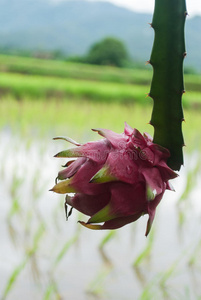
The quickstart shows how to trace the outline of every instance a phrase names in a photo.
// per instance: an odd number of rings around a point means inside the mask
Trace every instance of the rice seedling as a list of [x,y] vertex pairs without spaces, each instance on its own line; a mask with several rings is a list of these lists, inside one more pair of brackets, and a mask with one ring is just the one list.
[[190,158],[191,157],[186,158],[190,161],[188,161],[188,165],[186,168],[185,184],[183,186],[183,190],[177,202],[178,218],[180,227],[184,225],[185,221],[186,221],[187,215],[192,208],[191,194],[192,194],[196,187],[198,183],[198,175],[199,175],[201,171],[200,156],[195,154]]
[[56,267],[59,262],[60,264],[60,262],[67,253],[71,246],[75,244],[78,239],[78,235],[76,233],[71,239],[66,242],[63,246],[55,259],[53,266],[54,269]]
[[28,258],[27,257],[16,267],[15,267],[9,279],[8,280],[7,284],[3,292],[1,300],[2,298],[2,300],[6,299],[7,296],[11,290],[12,290],[15,283],[18,277],[22,271],[25,267],[27,263]]
[[148,241],[145,247],[137,257],[134,261],[133,263],[133,267],[135,268],[140,266],[141,263],[145,260],[149,260],[154,240],[154,237],[155,233],[153,229],[148,239]]
[[199,262],[199,259],[201,251],[201,241],[200,239],[197,243],[196,248],[195,246],[194,250],[190,256],[189,255],[188,262],[188,263],[191,268],[194,264],[195,266],[198,260]]
[[113,238],[114,238],[117,233],[116,231],[109,231],[102,240],[99,245],[99,249],[103,249],[106,244]]
[[154,300],[156,296],[156,294],[151,291],[149,287],[146,288],[145,287],[139,299],[140,300],[152,300],[152,299]]
[[55,281],[51,279],[49,285],[47,287],[43,297],[42,300],[62,300],[62,296],[59,293],[56,282]]
[[105,284],[106,279],[111,272],[112,270],[112,266],[110,265],[104,265],[97,273],[97,274],[94,279],[90,282],[86,290],[86,292],[95,296],[100,297],[104,294],[105,296],[104,282]]

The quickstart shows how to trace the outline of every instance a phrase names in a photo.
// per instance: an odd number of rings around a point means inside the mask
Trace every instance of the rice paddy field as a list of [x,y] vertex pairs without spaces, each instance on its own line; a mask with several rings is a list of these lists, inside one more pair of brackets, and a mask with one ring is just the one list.
[[153,136],[153,129],[149,124],[153,102],[148,96],[152,73],[151,69],[131,70],[75,64],[57,61],[48,61],[28,58],[12,57],[1,55],[0,60],[0,227],[1,246],[0,251],[0,299],[63,300],[153,300],[157,299],[184,300],[201,300],[201,189],[200,185],[201,173],[201,75],[185,75],[186,91],[183,97],[185,120],[183,127],[186,145],[184,149],[185,161],[178,178],[172,181],[175,192],[167,191],[158,209],[151,233],[148,238],[144,237],[147,219],[146,215],[136,222],[115,231],[91,231],[79,225],[78,220],[85,220],[84,216],[75,211],[66,223],[64,209],[64,197],[50,192],[60,167],[65,161],[53,158],[54,154],[68,147],[65,141],[52,141],[54,136],[68,136],[82,143],[100,138],[89,129],[99,127],[108,128],[120,133],[123,129],[125,121],[142,132],[148,132]]

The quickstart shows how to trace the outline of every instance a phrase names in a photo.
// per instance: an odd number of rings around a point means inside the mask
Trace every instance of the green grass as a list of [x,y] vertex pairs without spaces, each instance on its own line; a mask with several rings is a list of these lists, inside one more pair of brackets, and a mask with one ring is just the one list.
[[[129,103],[152,104],[152,100],[146,96],[149,91],[149,86],[141,85],[123,84],[112,82],[106,82],[96,81],[67,79],[55,77],[51,77],[35,75],[26,76],[21,74],[1,73],[0,80],[0,92],[3,96],[8,94],[19,100],[26,98],[33,99],[47,99],[54,98],[61,99],[68,98],[76,100],[85,99],[97,102],[110,102]],[[183,98],[183,103],[184,107],[190,108],[194,107],[199,109],[201,105],[201,93],[197,92],[192,92],[188,91]]]
[[64,79],[60,78],[46,77],[36,75],[32,75],[28,76],[20,74],[14,74],[2,73],[0,79],[0,90],[2,94],[9,94],[17,99],[21,99],[27,97],[34,99],[41,98],[45,99],[54,97],[59,98],[74,97],[75,99],[79,99],[83,98],[95,101],[105,101],[109,102],[113,101],[122,102],[139,102],[143,103],[148,102],[146,98],[146,94],[149,90],[148,86],[144,86],[125,84],[120,84],[111,82],[93,82],[85,80]]
[[[67,99],[79,101],[88,100],[96,102],[117,102],[127,104],[129,103],[152,104],[152,100],[146,97],[149,92],[152,73],[151,68],[147,66],[147,69],[123,69],[106,66],[98,66],[68,62],[11,56],[0,55],[0,96],[9,95],[17,100],[28,99],[42,99],[46,100],[52,98],[63,99]],[[183,98],[183,104],[185,108],[191,108],[200,109],[201,105],[201,75],[188,75],[185,78],[186,93]]]
[[[47,60],[35,58],[31,58],[14,56],[0,55],[0,72],[19,73],[27,75],[38,75],[42,76],[78,79],[93,81],[98,81],[113,82],[125,84],[150,85],[152,77],[152,68],[149,66],[142,65],[142,69],[126,69],[118,68],[110,66],[98,66],[78,63],[61,61],[55,60]],[[201,92],[201,75],[197,75],[185,74],[185,84],[186,90],[192,91],[196,91]]]
[[125,69],[108,66],[98,66],[78,63],[61,61],[55,60],[46,60],[42,59],[32,58],[13,56],[0,55],[0,72],[21,73],[27,75],[35,75],[48,76],[59,77],[97,81],[115,82],[122,83],[145,84],[150,84],[151,76],[150,68],[137,70]]

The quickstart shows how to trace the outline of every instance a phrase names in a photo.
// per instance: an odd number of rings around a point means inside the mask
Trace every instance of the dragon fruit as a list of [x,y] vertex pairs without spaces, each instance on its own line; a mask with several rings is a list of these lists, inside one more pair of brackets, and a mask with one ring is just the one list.
[[[167,160],[170,155],[168,150],[152,142],[152,138],[146,133],[143,135],[136,129],[131,128],[126,122],[123,134],[119,134],[107,129],[91,129],[98,132],[104,138],[100,140],[86,143],[82,145],[66,137],[66,140],[77,146],[59,153],[54,156],[59,157],[77,158],[74,160],[69,160],[62,171],[58,173],[56,184],[51,190],[57,193],[66,194],[65,205],[69,205],[86,215],[90,217],[86,223],[81,221],[79,222],[84,226],[91,229],[116,229],[135,221],[143,215],[148,214],[149,216],[145,235],[147,236],[150,231],[154,218],[157,205],[159,204],[166,189],[172,190],[168,180],[175,178],[177,175],[167,164]],[[57,139],[63,139],[65,138],[54,138]]]

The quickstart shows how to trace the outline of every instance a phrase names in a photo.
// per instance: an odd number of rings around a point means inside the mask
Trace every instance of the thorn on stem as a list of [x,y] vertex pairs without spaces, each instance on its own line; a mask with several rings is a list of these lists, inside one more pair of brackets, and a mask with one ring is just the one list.
[[152,65],[151,61],[149,60],[147,61],[146,61],[145,65],[150,65],[148,64]]
[[151,97],[149,98],[153,99],[150,93],[147,93],[146,96],[146,98]]

